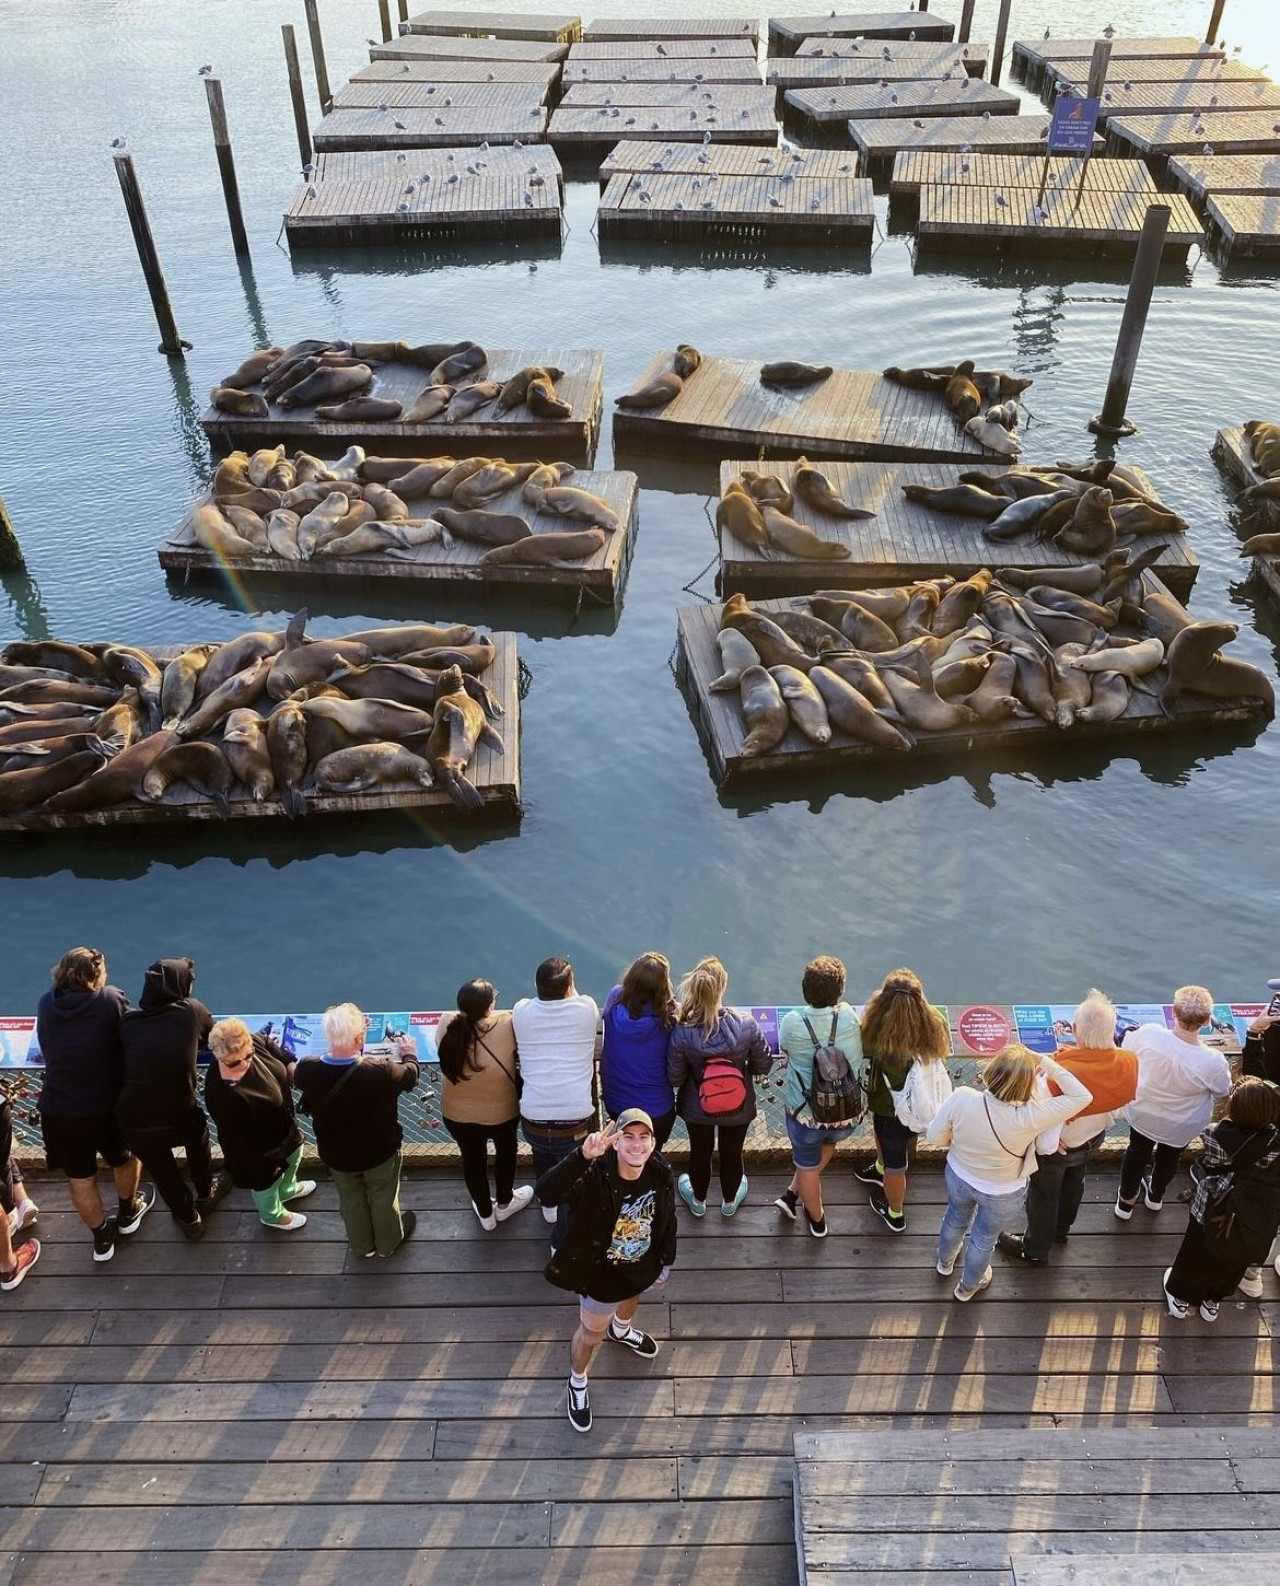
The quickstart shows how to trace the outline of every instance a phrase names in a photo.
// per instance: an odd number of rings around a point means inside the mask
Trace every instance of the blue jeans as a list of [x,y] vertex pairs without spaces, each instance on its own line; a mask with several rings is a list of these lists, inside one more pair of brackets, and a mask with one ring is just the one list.
[[[569,1136],[560,1131],[553,1135],[539,1128],[538,1124],[521,1118],[521,1130],[531,1150],[535,1179],[573,1153],[580,1145],[590,1131],[585,1125],[580,1136]],[[557,1249],[561,1244],[568,1225],[569,1208],[563,1202],[558,1208],[551,1242]]]
[[960,1283],[967,1289],[975,1289],[987,1270],[999,1235],[1020,1218],[1026,1200],[1026,1182],[1022,1183],[1008,1194],[996,1195],[975,1189],[955,1173],[948,1160],[945,1169],[948,1203],[940,1231],[937,1260],[941,1266],[953,1261],[968,1237]]

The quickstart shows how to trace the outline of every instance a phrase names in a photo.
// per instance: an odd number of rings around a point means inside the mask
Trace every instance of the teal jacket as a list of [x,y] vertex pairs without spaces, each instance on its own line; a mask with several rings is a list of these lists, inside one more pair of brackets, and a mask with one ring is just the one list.
[[784,1103],[787,1113],[802,1122],[816,1126],[807,1096],[812,1093],[814,1045],[803,1020],[807,1017],[820,1044],[829,1044],[833,1012],[837,1015],[835,1043],[844,1053],[852,1069],[857,1072],[862,1056],[860,1024],[852,1007],[843,1000],[833,1008],[816,1009],[808,1007],[788,1011],[781,1021],[779,1029],[779,1049],[788,1062],[784,1090]]

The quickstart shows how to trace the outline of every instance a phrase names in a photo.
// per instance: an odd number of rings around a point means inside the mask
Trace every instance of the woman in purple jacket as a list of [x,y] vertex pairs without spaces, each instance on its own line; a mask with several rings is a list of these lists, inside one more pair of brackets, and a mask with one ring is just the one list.
[[627,1109],[639,1107],[652,1118],[655,1148],[660,1151],[670,1135],[676,1116],[672,1086],[667,1077],[668,1048],[677,1013],[667,957],[659,953],[644,953],[633,962],[607,996],[603,1011],[603,1041],[600,1070],[603,1102],[608,1115],[615,1120]]
[[694,1216],[704,1216],[718,1131],[723,1216],[732,1217],[746,1198],[749,1184],[743,1170],[743,1150],[746,1134],[757,1111],[752,1079],[767,1074],[774,1059],[753,1017],[723,1008],[728,975],[717,957],[704,958],[682,981],[678,993],[678,1021],[671,1035],[667,1071],[669,1081],[677,1088],[677,1111],[686,1124],[690,1142],[690,1168],[678,1181],[677,1190]]

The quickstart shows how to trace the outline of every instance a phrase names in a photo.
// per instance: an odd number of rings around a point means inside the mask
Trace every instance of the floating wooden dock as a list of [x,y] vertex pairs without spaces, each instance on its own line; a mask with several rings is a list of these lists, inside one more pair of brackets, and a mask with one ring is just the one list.
[[[506,412],[486,407],[462,422],[445,423],[445,416],[424,424],[368,420],[318,421],[310,408],[287,410],[272,404],[266,418],[241,417],[210,407],[202,415],[201,424],[213,444],[227,449],[291,441],[328,451],[358,442],[372,452],[428,456],[452,451],[458,442],[472,441],[510,459],[552,456],[589,465],[594,456],[601,418],[604,357],[600,350],[531,347],[515,349],[488,349],[488,363],[480,379],[507,380],[525,366],[556,365],[566,372],[555,384],[560,397],[573,408],[571,418],[560,420],[538,419],[523,404]],[[426,384],[427,370],[403,364],[385,363],[377,366],[371,393],[401,400],[407,410]]]
[[587,62],[620,64],[627,62],[682,62],[695,59],[731,59],[755,62],[757,58],[757,44],[751,37],[737,38],[660,37],[655,39],[583,42],[573,45],[568,53],[568,63],[577,64]]
[[389,60],[377,61],[351,75],[351,83],[469,83],[506,85],[519,84],[536,84],[548,92],[558,81],[561,68],[554,63],[427,59],[423,60]]
[[[299,563],[268,555],[230,561],[213,554],[197,543],[189,516],[159,547],[158,558],[165,571],[282,577],[294,580],[388,579],[470,586],[544,588],[575,594],[585,589],[610,605],[620,600],[634,546],[638,482],[633,472],[575,472],[566,482],[599,495],[614,508],[622,527],[607,537],[604,548],[583,562],[554,566],[496,566],[483,569],[478,563],[488,547],[458,540],[448,549],[441,542],[416,547],[411,557],[318,557]],[[485,511],[523,516],[535,534],[581,529],[588,525],[531,509],[517,488],[485,504]],[[430,517],[436,507],[449,507],[451,503],[419,497],[408,503],[413,517]]]
[[1280,194],[1280,152],[1273,154],[1219,155],[1205,156],[1201,154],[1180,156],[1169,159],[1165,174],[1172,183],[1196,201],[1203,202],[1210,194],[1227,193]]
[[644,42],[674,40],[744,40],[757,47],[759,39],[759,24],[755,19],[739,17],[671,17],[655,18],[633,17],[597,17],[582,29],[582,43]]
[[807,41],[817,39],[849,39],[860,38],[908,42],[950,42],[954,37],[954,26],[930,12],[910,10],[906,12],[831,14],[825,15],[771,17],[768,22],[768,55],[773,56],[793,55]]
[[986,53],[961,57],[964,46],[938,45],[934,46],[913,46],[913,55],[901,60],[897,52],[890,62],[869,50],[862,53],[848,53],[826,50],[822,53],[770,58],[766,63],[766,81],[780,90],[884,82],[895,83],[958,79],[963,75],[982,77]]
[[564,14],[557,16],[535,16],[524,12],[510,13],[433,10],[410,17],[403,26],[412,35],[462,37],[487,37],[504,40],[572,43],[581,36],[581,17]]
[[529,143],[546,141],[547,111],[544,105],[514,101],[501,105],[485,102],[472,105],[382,112],[376,109],[336,110],[326,115],[312,132],[312,143],[317,152],[393,149],[407,150],[473,144]]
[[717,114],[729,127],[742,118],[757,122],[762,115],[773,116],[775,94],[759,80],[754,85],[710,84],[690,81],[640,83],[584,81],[566,87],[560,103],[562,110],[613,108],[668,108],[697,109],[700,115]]
[[[917,201],[922,188],[932,186],[989,188],[1005,192],[1030,188],[1033,194],[1038,190],[1045,162],[1043,155],[974,152],[970,154],[906,151],[896,157],[889,187],[893,200]],[[1074,194],[1084,173],[1084,192],[1126,194],[1155,203],[1163,197],[1142,160],[1095,158],[1085,161],[1052,157],[1049,164],[1047,191]]]
[[621,140],[661,140],[703,144],[706,132],[717,143],[777,146],[778,130],[770,92],[766,91],[767,107],[739,110],[723,116],[707,105],[582,107],[576,109],[563,106],[553,111],[547,130],[548,141],[568,153],[590,158]]
[[751,59],[692,57],[678,61],[650,60],[598,60],[568,61],[562,69],[562,79],[566,88],[576,85],[605,84],[611,87],[664,84],[727,85],[759,85],[762,80],[758,63]]
[[[903,151],[924,150],[943,152],[993,151],[1011,154],[1043,154],[1049,123],[1047,115],[994,116],[989,122],[977,117],[927,118],[899,118],[849,122],[849,135],[869,167],[879,169],[890,165]],[[1095,150],[1102,152],[1102,138],[1095,138]],[[923,119],[924,125],[916,126],[916,119]]]
[[[229,797],[230,817],[223,817],[214,805],[187,786],[175,788],[162,804],[134,798],[102,809],[62,813],[38,813],[25,817],[0,817],[0,834],[160,824],[175,826],[192,822],[289,820],[283,804],[275,797],[257,803],[238,781]],[[516,636],[510,632],[490,634],[497,654],[481,676],[505,712],[495,725],[502,739],[502,749],[480,745],[466,775],[484,797],[486,815],[519,815],[521,808],[520,750],[520,702]],[[444,790],[416,788],[401,791],[389,790],[356,795],[307,794],[307,814],[301,818],[304,825],[319,816],[357,817],[361,814],[397,810],[414,811],[430,819],[459,816],[475,819],[475,815],[459,810]],[[160,662],[174,658],[185,646],[148,646],[146,650]]]
[[775,149],[763,152],[757,147],[714,143],[696,146],[667,142],[637,140],[620,143],[601,163],[600,180],[603,188],[618,172],[686,174],[703,176],[713,169],[721,178],[789,174],[793,180],[808,179],[827,181],[858,175],[858,157],[850,151],[811,149]]
[[569,53],[568,44],[550,44],[491,38],[439,37],[405,34],[392,41],[371,46],[370,57],[373,62],[408,60],[412,62],[474,61],[542,63],[553,63],[563,61]]
[[[1015,40],[1011,48],[1011,73],[1039,92],[1047,76],[1056,75],[1075,66],[1083,66],[1087,78],[1087,67],[1098,38],[1055,39],[1040,41]],[[1189,36],[1128,38],[1117,36],[1111,39],[1110,70],[1118,63],[1128,61],[1208,61],[1225,59],[1225,51]]]
[[[1125,83],[1177,83],[1198,84],[1211,94],[1218,83],[1256,81],[1264,78],[1265,73],[1240,61],[1215,57],[1190,60],[1141,60],[1125,59],[1109,61],[1105,83],[1107,87]],[[1088,59],[1078,58],[1057,64],[1050,60],[1047,64],[1042,87],[1047,98],[1053,98],[1064,91],[1083,97],[1088,85]]]
[[[1246,488],[1262,483],[1265,477],[1254,467],[1242,426],[1227,426],[1218,430],[1211,453],[1237,483]],[[1250,532],[1259,532],[1280,527],[1280,501],[1261,500],[1247,505],[1250,521]],[[1266,419],[1268,414],[1257,415]]]
[[1181,195],[1086,190],[1077,200],[1074,191],[1064,188],[1050,189],[1038,200],[1035,188],[1001,190],[974,186],[928,186],[920,188],[917,236],[921,250],[932,248],[1063,253],[1133,254],[1139,242],[1147,210],[1152,203],[1164,203],[1171,209],[1163,257],[1170,265],[1184,261],[1191,246],[1203,244],[1204,230],[1189,201]]
[[[498,146],[482,154],[474,147],[416,152],[412,163],[397,163],[394,154],[318,154],[314,176],[300,184],[283,216],[290,247],[399,243],[435,239],[480,240],[509,237],[560,236],[563,220],[563,172],[548,144],[524,147]],[[369,169],[350,173],[336,162],[364,162]]]
[[834,85],[786,91],[785,98],[786,109],[803,123],[818,125],[909,116],[929,118],[983,117],[984,112],[994,116],[1016,116],[1022,104],[1018,95],[962,74],[952,81],[905,82],[887,86],[863,83],[839,87]]
[[[960,428],[937,395],[908,389],[876,373],[836,369],[826,381],[800,389],[768,389],[760,383],[760,360],[704,356],[701,367],[686,381],[682,392],[663,409],[638,411],[616,408],[612,419],[615,446],[636,448],[716,449],[721,457],[766,450],[771,457],[782,455],[855,459],[991,462],[992,456]],[[671,366],[673,350],[658,353],[632,382],[638,388]]]
[[1280,194],[1255,195],[1236,193],[1215,193],[1206,202],[1206,214],[1211,224],[1221,236],[1225,252],[1230,255],[1275,255],[1280,252]]
[[1137,83],[1127,88],[1119,83],[1106,87],[1099,109],[1099,121],[1105,125],[1115,116],[1137,117],[1157,115],[1188,117],[1209,112],[1218,113],[1265,110],[1272,112],[1272,122],[1276,120],[1275,112],[1280,109],[1280,87],[1268,80],[1253,82],[1222,83],[1212,87],[1202,83]]
[[704,166],[700,174],[618,173],[611,179],[601,199],[598,214],[600,236],[634,239],[684,238],[731,233],[780,240],[788,245],[837,242],[849,247],[870,246],[875,224],[873,187],[870,179],[845,176],[824,180],[801,178],[782,185],[775,176],[757,175],[711,177]]
[[[902,495],[904,484],[945,487],[956,484],[958,470],[953,464],[824,462],[823,471],[848,504],[876,514],[872,518],[844,521],[816,513],[796,496],[790,515],[825,538],[850,547],[849,560],[803,560],[774,551],[769,557],[725,531],[721,545],[721,591],[725,596],[740,591],[750,596],[796,594],[827,587],[868,588],[904,584],[948,574],[963,580],[984,567],[1049,568],[1086,563],[1090,560],[1035,541],[1030,535],[1002,545],[984,539],[982,521],[952,513],[939,513]],[[1185,533],[1136,537],[1131,554],[1136,555],[1151,544],[1167,545],[1154,571],[1179,600],[1187,601],[1199,571],[1199,561]],[[720,463],[720,493],[747,468],[770,472],[790,485],[798,463],[741,459]],[[1143,488],[1154,494],[1152,483],[1141,470],[1135,470]],[[989,467],[1001,466],[988,455]]]
[[[685,691],[715,781],[722,786],[746,785],[782,775],[792,777],[890,763],[907,766],[923,758],[954,757],[958,765],[969,753],[1014,748],[1021,750],[1055,744],[1069,754],[1080,743],[1144,733],[1204,731],[1215,726],[1266,720],[1266,706],[1259,700],[1175,702],[1168,717],[1155,697],[1134,689],[1124,714],[1108,723],[1074,723],[1067,732],[1037,717],[918,733],[915,747],[907,752],[881,749],[854,740],[834,727],[830,743],[817,747],[792,725],[778,747],[769,754],[744,759],[741,750],[746,734],[739,696],[733,692],[712,692],[709,685],[725,670],[715,640],[721,624],[722,605],[703,604],[677,608],[676,674]],[[760,613],[792,609],[788,601],[764,601],[753,604]],[[838,573],[827,587],[854,587],[840,583]]]
[[546,104],[549,85],[543,82],[463,83],[430,81],[394,82],[353,82],[334,93],[333,106],[334,111],[380,109],[384,107],[397,112],[403,109],[448,111],[453,108],[489,107],[506,112],[526,113],[529,107]]
[[1203,153],[1207,145],[1212,153],[1280,153],[1280,135],[1275,129],[1280,117],[1276,111],[1206,111],[1197,118],[1188,114],[1122,116],[1112,117],[1106,128],[1109,149],[1126,150],[1159,162],[1173,154]]

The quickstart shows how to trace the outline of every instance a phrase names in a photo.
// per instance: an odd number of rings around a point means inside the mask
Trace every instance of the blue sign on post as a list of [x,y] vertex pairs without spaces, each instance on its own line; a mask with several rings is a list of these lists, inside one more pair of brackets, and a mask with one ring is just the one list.
[[1089,156],[1092,151],[1100,101],[1097,97],[1085,98],[1062,96],[1054,103],[1048,139],[1048,153],[1056,154]]

